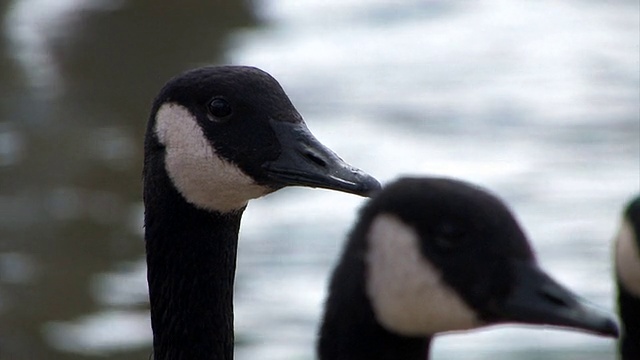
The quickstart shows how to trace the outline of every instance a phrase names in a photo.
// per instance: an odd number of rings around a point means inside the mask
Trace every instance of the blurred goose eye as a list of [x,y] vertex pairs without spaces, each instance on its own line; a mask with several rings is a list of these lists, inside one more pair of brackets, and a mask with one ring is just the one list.
[[464,244],[466,239],[466,233],[463,227],[457,225],[453,223],[443,223],[442,225],[434,237],[434,242],[437,248],[447,251],[448,250],[454,250],[458,248]]
[[216,97],[211,100],[208,104],[208,110],[211,115],[217,119],[221,119],[231,114],[232,110],[230,104],[224,98]]

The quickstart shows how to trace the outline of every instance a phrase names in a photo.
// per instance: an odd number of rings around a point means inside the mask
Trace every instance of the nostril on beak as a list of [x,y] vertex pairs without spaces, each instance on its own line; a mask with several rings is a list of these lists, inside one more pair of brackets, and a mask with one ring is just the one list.
[[319,166],[323,168],[327,167],[327,162],[323,159],[317,155],[309,151],[305,151],[303,155],[312,162]]
[[554,304],[560,307],[570,307],[571,304],[568,303],[565,298],[562,297],[562,296],[551,291],[542,291],[540,295],[545,299]]

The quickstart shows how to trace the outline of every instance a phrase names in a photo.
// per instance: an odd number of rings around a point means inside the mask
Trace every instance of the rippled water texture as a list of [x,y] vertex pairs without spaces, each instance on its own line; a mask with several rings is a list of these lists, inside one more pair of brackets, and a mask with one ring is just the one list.
[[[483,185],[507,199],[523,223],[545,268],[571,288],[604,309],[614,309],[610,249],[622,205],[640,188],[640,9],[637,1],[403,1],[257,1],[246,6],[234,0],[207,6],[195,1],[159,5],[155,1],[1,0],[2,36],[0,42],[0,359],[147,359],[151,345],[142,236],[141,174],[142,139],[151,99],[166,80],[182,70],[204,64],[227,63],[255,65],[269,71],[280,81],[317,137],[350,162],[386,182],[404,173],[460,177]],[[236,291],[237,359],[310,359],[328,275],[362,199],[321,190],[289,189],[251,203],[242,224]],[[433,350],[435,359],[615,359],[614,341],[570,331],[502,326],[469,333],[439,336]]]

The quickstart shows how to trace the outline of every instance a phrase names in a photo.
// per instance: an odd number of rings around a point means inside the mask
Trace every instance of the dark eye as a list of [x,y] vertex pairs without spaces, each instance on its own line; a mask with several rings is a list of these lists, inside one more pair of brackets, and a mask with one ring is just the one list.
[[466,234],[463,228],[452,223],[445,223],[437,232],[434,237],[434,242],[437,247],[443,250],[453,250],[461,246],[465,243]]
[[222,98],[216,97],[211,100],[208,104],[208,110],[210,114],[217,118],[223,118],[231,114],[232,110],[230,105],[229,105],[228,101]]

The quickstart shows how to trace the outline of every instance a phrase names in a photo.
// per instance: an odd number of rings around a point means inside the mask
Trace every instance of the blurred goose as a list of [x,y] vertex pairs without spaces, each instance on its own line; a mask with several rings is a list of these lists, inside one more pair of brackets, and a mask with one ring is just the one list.
[[242,214],[248,201],[291,185],[326,188],[364,196],[381,187],[374,178],[350,166],[315,139],[277,81],[265,72],[251,67],[221,66],[195,69],[175,77],[164,86],[154,101],[147,128],[144,146],[144,176],[145,234],[154,354],[155,360],[174,359],[233,359],[233,292],[238,234]]
[[386,187],[364,207],[331,279],[317,350],[321,360],[355,360],[428,359],[432,337],[442,332],[462,330],[503,323],[550,325],[571,328],[606,336],[617,336],[618,328],[610,317],[586,306],[576,295],[555,281],[540,268],[524,233],[506,206],[496,197],[472,185],[460,181],[440,178],[403,178]]
[[620,357],[624,360],[640,360],[640,235],[640,195],[627,204],[624,212],[622,224],[616,238],[615,260],[616,264],[616,277],[618,288],[618,308],[622,324],[622,335],[619,346]]

